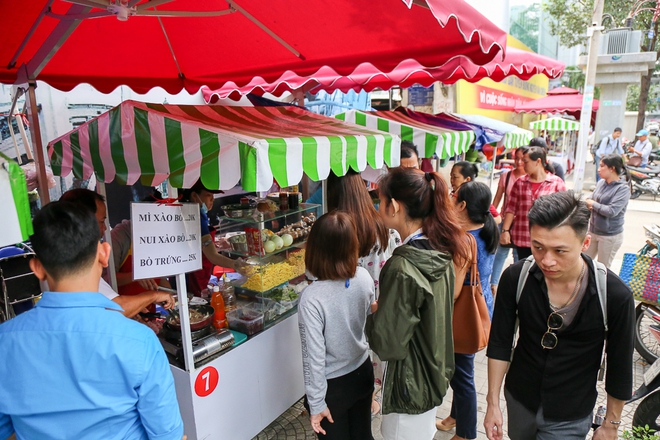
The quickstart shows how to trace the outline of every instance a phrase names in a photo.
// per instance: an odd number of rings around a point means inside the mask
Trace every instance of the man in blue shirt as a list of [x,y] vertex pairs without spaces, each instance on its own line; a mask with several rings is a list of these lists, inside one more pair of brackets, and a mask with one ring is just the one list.
[[641,130],[635,135],[639,138],[633,147],[629,147],[628,150],[632,154],[631,158],[636,157],[641,157],[641,163],[639,166],[640,168],[644,168],[648,167],[649,158],[652,150],[652,145],[648,138],[649,132],[646,130]]
[[609,154],[617,153],[623,156],[624,152],[621,142],[620,137],[622,132],[622,128],[616,127],[612,134],[607,136],[602,139],[597,149],[595,154],[596,174],[596,180],[597,182],[601,179],[598,170],[601,158]]
[[0,418],[0,439],[5,439],[15,432],[18,438],[33,439],[145,439],[180,440],[183,435],[183,425],[177,401],[172,374],[164,352],[152,330],[123,316],[121,307],[97,292],[102,270],[107,266],[110,253],[110,244],[99,242],[100,230],[94,215],[88,210],[67,202],[54,202],[45,206],[34,218],[34,235],[30,238],[37,257],[29,262],[39,280],[47,281],[51,291],[45,293],[35,308],[0,325]]

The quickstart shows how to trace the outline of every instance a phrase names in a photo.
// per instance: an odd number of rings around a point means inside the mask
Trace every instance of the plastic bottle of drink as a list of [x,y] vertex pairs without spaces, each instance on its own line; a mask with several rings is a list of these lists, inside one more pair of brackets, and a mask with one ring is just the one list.
[[211,305],[214,310],[214,316],[213,323],[215,328],[219,329],[228,327],[228,323],[226,317],[225,311],[225,307],[222,295],[218,286],[213,287],[213,292],[211,300]]
[[213,285],[209,284],[206,288],[201,291],[201,298],[208,300],[209,300],[212,294],[213,290]]
[[226,274],[225,274],[223,278],[223,285],[222,294],[224,302],[225,310],[227,312],[237,309],[236,298],[234,288],[228,280]]

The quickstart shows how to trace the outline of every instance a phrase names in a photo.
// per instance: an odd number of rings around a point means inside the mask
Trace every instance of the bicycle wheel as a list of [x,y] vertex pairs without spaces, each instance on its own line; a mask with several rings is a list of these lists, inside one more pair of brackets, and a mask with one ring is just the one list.
[[636,318],[635,335],[634,346],[636,350],[648,363],[652,364],[660,355],[660,344],[649,330],[649,326],[660,324],[643,313],[642,306],[642,302],[635,308]]

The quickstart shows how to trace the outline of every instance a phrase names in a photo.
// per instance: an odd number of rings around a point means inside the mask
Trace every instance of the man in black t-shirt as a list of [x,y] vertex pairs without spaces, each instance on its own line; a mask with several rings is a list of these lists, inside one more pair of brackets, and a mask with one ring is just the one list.
[[[620,278],[608,270],[606,285],[608,332],[605,332],[604,316],[597,288],[593,262],[584,252],[589,246],[591,237],[587,234],[590,212],[586,203],[569,190],[540,197],[529,212],[531,246],[534,261],[518,299],[517,292],[524,261],[511,265],[502,275],[495,305],[487,354],[489,377],[486,414],[484,425],[489,440],[498,440],[503,438],[500,392],[505,377],[504,391],[508,413],[508,434],[511,440],[557,439],[584,440],[591,427],[593,410],[597,397],[596,384],[605,341],[607,345],[607,372],[605,386],[607,394],[607,412],[605,422],[594,433],[593,440],[616,440],[623,406],[632,393],[632,357],[635,316],[632,294]],[[519,333],[512,356],[512,350],[517,320],[519,324]]]

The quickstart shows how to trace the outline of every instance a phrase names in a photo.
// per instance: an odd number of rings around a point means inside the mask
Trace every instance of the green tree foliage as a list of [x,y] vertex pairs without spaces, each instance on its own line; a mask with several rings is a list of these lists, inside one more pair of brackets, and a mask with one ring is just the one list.
[[[590,23],[594,8],[594,0],[545,0],[542,7],[553,19],[550,24],[551,33],[559,37],[561,44],[567,47],[573,47],[586,42],[586,30]],[[630,0],[605,0],[604,7],[604,25],[608,28],[622,27],[625,19],[629,14],[633,4]],[[635,17],[633,25],[634,29],[648,30],[651,24],[652,12],[643,12]],[[654,6],[655,2],[649,1],[650,7]],[[612,17],[613,22],[609,19],[608,14]]]
[[584,86],[585,78],[585,74],[579,67],[575,66],[567,66],[561,79],[563,86],[575,89],[581,92]]
[[527,7],[516,11],[512,8],[511,26],[509,33],[535,52],[538,52],[538,46],[539,28],[541,8],[540,3],[535,3]]
[[[637,84],[627,86],[628,88],[626,106],[626,111],[638,111],[639,105],[640,86]],[[660,86],[652,83],[648,95],[648,99],[646,107],[646,112],[656,112],[660,107]]]
[[[581,94],[583,91],[585,80],[585,75],[583,71],[577,66],[567,66],[564,72],[565,72],[561,79],[562,86],[569,87],[578,90]],[[594,99],[600,99],[600,87],[595,87],[594,92]]]
[[[551,33],[559,37],[560,43],[565,46],[570,47],[586,43],[586,31],[591,22],[591,18],[594,8],[594,0],[543,0],[543,7],[552,19],[550,25]],[[651,105],[657,105],[657,101],[653,101],[654,97],[649,98],[649,92],[651,86],[652,69],[647,76],[643,76],[637,92],[633,92],[634,97],[628,96],[627,107],[634,107],[634,111],[640,110],[637,125],[638,129],[643,127],[646,110],[651,110]],[[660,49],[656,43],[659,22],[652,23],[652,11],[642,11],[633,18],[633,29],[644,31],[641,50],[658,52]],[[604,18],[603,23],[606,28],[615,28],[622,27],[626,18],[630,13],[634,3],[629,0],[605,0],[604,7]],[[648,1],[644,6],[650,8],[655,7],[656,1]],[[647,38],[647,34],[652,25],[654,33],[651,39]]]

